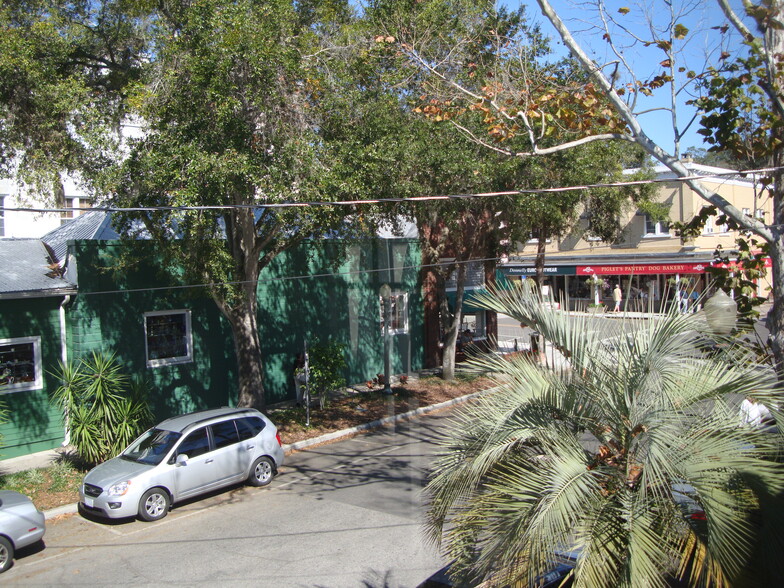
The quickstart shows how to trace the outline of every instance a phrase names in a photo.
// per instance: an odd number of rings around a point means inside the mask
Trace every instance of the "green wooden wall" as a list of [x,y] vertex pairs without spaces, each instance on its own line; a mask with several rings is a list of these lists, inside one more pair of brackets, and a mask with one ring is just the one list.
[[44,298],[28,298],[17,300],[0,300],[0,339],[40,336],[43,376],[43,388],[39,390],[28,390],[0,393],[0,402],[4,403],[9,412],[8,421],[0,426],[0,432],[3,436],[0,460],[58,447],[64,439],[64,427],[60,411],[50,403],[48,393],[59,385],[58,381],[48,371],[56,367],[60,359],[61,347],[59,308],[64,296]]
[[[181,288],[183,284],[177,279],[163,275],[156,269],[154,244],[147,242],[110,242],[78,241],[71,244],[71,250],[78,262],[79,293],[68,309],[69,354],[75,358],[99,350],[116,353],[131,373],[143,373],[151,384],[153,408],[158,419],[200,408],[235,404],[237,395],[235,354],[229,324],[202,290]],[[258,288],[260,333],[264,357],[266,398],[270,404],[294,398],[292,373],[296,356],[306,339],[310,344],[331,338],[346,345],[347,363],[346,376],[348,383],[360,383],[383,370],[383,341],[381,332],[378,291],[381,283],[389,282],[396,291],[408,293],[409,333],[395,336],[392,356],[394,373],[418,369],[422,366],[421,301],[418,277],[419,250],[416,240],[378,240],[345,246],[331,241],[310,242],[279,256],[262,274]],[[144,312],[182,309],[191,310],[194,352],[194,362],[153,368],[145,366]],[[132,263],[123,254],[129,246],[144,261]]]

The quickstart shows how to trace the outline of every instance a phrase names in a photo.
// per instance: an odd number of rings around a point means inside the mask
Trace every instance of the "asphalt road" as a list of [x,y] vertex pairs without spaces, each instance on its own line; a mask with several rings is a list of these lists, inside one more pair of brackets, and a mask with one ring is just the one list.
[[443,565],[437,551],[424,540],[422,522],[423,508],[421,492],[434,448],[434,439],[448,414],[444,412],[289,456],[286,465],[269,487],[261,489],[240,486],[177,506],[159,523],[143,523],[135,520],[112,523],[90,521],[76,514],[48,522],[43,551],[21,553],[14,566],[0,577],[3,586],[119,586],[187,586],[354,587],[379,588],[414,587]]

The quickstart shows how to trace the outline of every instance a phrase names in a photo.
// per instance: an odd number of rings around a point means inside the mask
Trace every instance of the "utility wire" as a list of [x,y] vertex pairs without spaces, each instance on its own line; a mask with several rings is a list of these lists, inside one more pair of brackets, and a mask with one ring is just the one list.
[[630,187],[721,178],[725,176],[734,176],[775,172],[784,170],[784,166],[749,170],[723,172],[709,175],[705,174],[674,178],[656,178],[623,182],[601,183],[551,188],[527,189],[491,192],[410,197],[406,198],[385,198],[358,200],[291,202],[268,203],[263,201],[253,204],[184,206],[115,207],[110,206],[87,208],[62,207],[57,208],[17,207],[5,207],[4,211],[44,213],[59,213],[77,211],[84,213],[91,211],[106,212],[209,211],[268,208],[272,209],[317,207],[326,206],[354,206],[372,204],[397,203],[415,203],[433,201],[454,200],[542,194],[595,189]]
[[473,258],[468,260],[440,262],[431,264],[422,264],[398,266],[390,268],[380,268],[361,270],[353,270],[342,272],[334,272],[265,278],[259,278],[259,280],[243,280],[224,282],[219,282],[139,288],[116,290],[109,290],[90,292],[77,292],[76,296],[82,296],[150,292],[160,291],[218,287],[223,286],[240,285],[256,283],[261,284],[318,278],[339,277],[402,270],[436,267],[491,261],[500,261],[502,257],[491,257],[478,259]]

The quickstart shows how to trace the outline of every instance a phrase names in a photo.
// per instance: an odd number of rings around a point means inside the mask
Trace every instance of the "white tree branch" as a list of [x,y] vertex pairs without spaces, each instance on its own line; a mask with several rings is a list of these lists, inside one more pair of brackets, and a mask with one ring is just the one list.
[[749,42],[753,41],[755,37],[730,6],[728,0],[717,0],[717,1],[725,16],[735,28],[743,36],[745,41]]
[[[630,128],[633,140],[652,156],[666,166],[679,177],[688,178],[691,174],[680,160],[667,152],[646,134],[633,112],[612,87],[611,83],[594,62],[585,52],[547,0],[537,0],[543,13],[557,30],[565,45],[607,97],[613,107]],[[744,228],[771,242],[775,239],[773,231],[762,223],[745,215],[722,196],[708,190],[696,180],[686,180],[687,184],[703,199],[714,205]]]

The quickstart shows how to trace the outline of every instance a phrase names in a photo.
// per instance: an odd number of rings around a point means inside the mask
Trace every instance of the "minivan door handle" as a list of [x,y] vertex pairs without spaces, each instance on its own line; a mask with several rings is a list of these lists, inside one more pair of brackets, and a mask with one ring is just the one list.
[[246,446],[247,451],[248,450],[251,450],[255,448],[255,444],[250,444]]
[[213,459],[211,458],[206,460],[205,459],[205,463],[207,463],[208,464],[213,462]]

